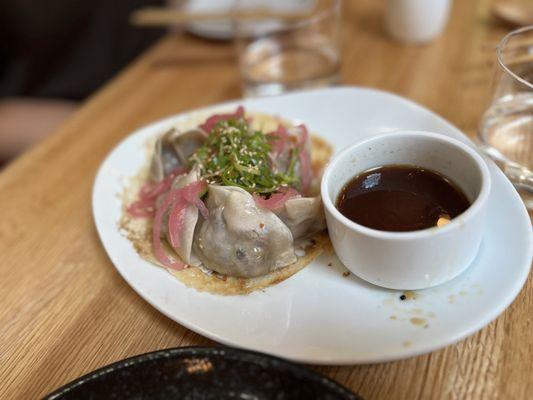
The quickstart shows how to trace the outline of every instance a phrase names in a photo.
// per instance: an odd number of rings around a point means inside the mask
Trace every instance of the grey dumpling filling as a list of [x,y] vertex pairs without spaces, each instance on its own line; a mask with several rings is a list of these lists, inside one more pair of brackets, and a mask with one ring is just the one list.
[[260,276],[293,263],[297,260],[293,245],[293,238],[290,230],[274,213],[257,207],[253,198],[249,193],[239,187],[209,185],[207,207],[209,211],[209,219],[200,221],[195,235],[194,248],[197,255],[205,266],[221,274],[232,276],[248,278]]

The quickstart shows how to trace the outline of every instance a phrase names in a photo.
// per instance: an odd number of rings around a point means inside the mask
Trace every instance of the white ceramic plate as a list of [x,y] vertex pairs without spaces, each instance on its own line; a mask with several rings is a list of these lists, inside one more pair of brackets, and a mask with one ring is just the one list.
[[[289,279],[265,290],[242,296],[225,297],[198,292],[185,286],[166,271],[141,259],[117,228],[121,206],[116,194],[121,192],[124,178],[134,175],[145,159],[144,142],[150,136],[159,134],[168,126],[195,113],[191,112],[166,119],[136,131],[117,146],[103,163],[95,181],[93,196],[93,210],[97,228],[107,253],[120,273],[139,295],[168,317],[198,333],[222,343],[272,354],[298,361],[320,364],[345,364],[378,362],[408,357],[432,351],[455,342],[477,331],[494,319],[508,307],[522,287],[529,272],[533,249],[531,224],[527,213],[515,189],[493,163],[489,162],[493,183],[488,212],[488,228],[478,257],[467,271],[449,283],[435,288],[417,292],[417,299],[399,300],[400,292],[378,288],[353,276],[343,277],[345,270],[333,256],[324,255]],[[464,135],[448,122],[413,102],[388,93],[367,89],[344,87],[296,93],[274,97],[233,102],[196,111],[201,112],[232,108],[241,103],[249,110],[265,112],[304,121],[313,132],[317,132],[332,143],[337,151],[354,142],[379,133],[401,129],[434,131],[471,143]]]

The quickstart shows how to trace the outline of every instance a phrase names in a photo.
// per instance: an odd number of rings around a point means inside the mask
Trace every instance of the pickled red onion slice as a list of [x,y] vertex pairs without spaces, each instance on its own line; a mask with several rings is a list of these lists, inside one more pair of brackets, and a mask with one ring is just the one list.
[[130,215],[136,218],[142,218],[153,217],[155,212],[154,207],[154,201],[150,199],[146,200],[141,199],[134,202],[128,206],[127,211]]
[[238,119],[244,116],[245,111],[243,106],[239,106],[234,113],[216,114],[210,117],[202,124],[198,126],[209,134],[216,124],[221,121],[232,119]]
[[204,192],[207,184],[203,181],[199,181],[188,184],[182,188],[173,189],[167,194],[160,207],[157,209],[153,224],[153,234],[152,238],[154,253],[158,261],[168,268],[176,270],[181,270],[187,266],[180,261],[171,258],[166,254],[161,241],[161,236],[162,220],[166,211],[170,209],[168,223],[169,239],[173,247],[179,246],[180,239],[184,224],[184,218],[187,207],[191,203],[198,207],[198,201],[207,210],[200,198]]
[[311,162],[310,155],[308,150],[309,146],[308,147],[309,136],[308,131],[305,125],[302,124],[296,127],[300,129],[300,134],[298,138],[299,150],[300,169],[301,189],[302,193],[306,193],[309,188],[311,181],[312,177]]
[[195,196],[191,198],[188,195],[184,198],[191,204],[195,205],[198,209],[202,216],[207,219],[209,215],[208,209],[207,208],[204,203],[199,197]]
[[154,254],[157,260],[167,268],[175,270],[183,270],[187,265],[179,260],[174,259],[168,256],[163,247],[161,240],[161,236],[162,220],[165,213],[172,203],[173,199],[173,193],[168,193],[165,197],[162,204],[157,209],[153,223],[152,242]]
[[180,238],[183,230],[185,213],[187,209],[188,204],[183,197],[179,196],[173,204],[170,211],[169,216],[168,224],[169,238],[171,245],[175,248],[179,246],[181,242]]
[[284,151],[286,146],[289,139],[289,134],[286,128],[280,124],[276,131],[270,132],[269,135],[275,138],[272,145],[272,152],[274,156],[278,156],[280,154]]
[[127,211],[130,215],[137,218],[148,217],[153,217],[155,212],[155,203],[158,197],[169,190],[175,177],[186,172],[186,168],[179,167],[174,170],[164,179],[160,182],[156,183],[149,182],[143,185],[139,192],[138,199],[128,206]]
[[299,196],[299,192],[294,189],[289,187],[271,195],[270,198],[266,199],[256,194],[252,195],[257,205],[265,209],[271,210],[275,210],[283,206],[286,201],[292,198]]

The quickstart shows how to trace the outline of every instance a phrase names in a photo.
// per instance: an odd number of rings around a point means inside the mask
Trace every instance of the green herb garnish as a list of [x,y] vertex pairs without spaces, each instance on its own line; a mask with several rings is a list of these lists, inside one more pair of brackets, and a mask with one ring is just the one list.
[[205,142],[190,158],[191,163],[199,165],[201,176],[210,183],[228,186],[236,186],[252,193],[268,194],[276,191],[283,187],[292,186],[299,183],[299,178],[295,172],[295,164],[298,159],[297,151],[291,151],[288,167],[286,171],[279,171],[273,166],[269,156],[271,149],[271,141],[278,138],[266,136],[263,132],[253,130],[244,119],[221,121],[213,128]]

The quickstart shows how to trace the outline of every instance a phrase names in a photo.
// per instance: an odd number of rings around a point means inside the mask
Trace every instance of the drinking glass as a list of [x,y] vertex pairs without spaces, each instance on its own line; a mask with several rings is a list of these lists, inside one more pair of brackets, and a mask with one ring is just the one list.
[[269,17],[255,19],[235,19],[236,43],[244,95],[249,97],[273,95],[297,89],[326,86],[338,83],[340,78],[340,22],[341,0],[242,0],[236,5],[239,10],[248,9],[265,10],[271,14],[289,12],[296,16],[289,20],[277,19]]
[[533,209],[533,25],[512,32],[505,36],[497,47],[497,58],[496,69],[493,84],[493,95],[491,103],[483,117],[478,132],[478,136],[482,149],[499,165],[521,194],[526,205],[529,209]]

